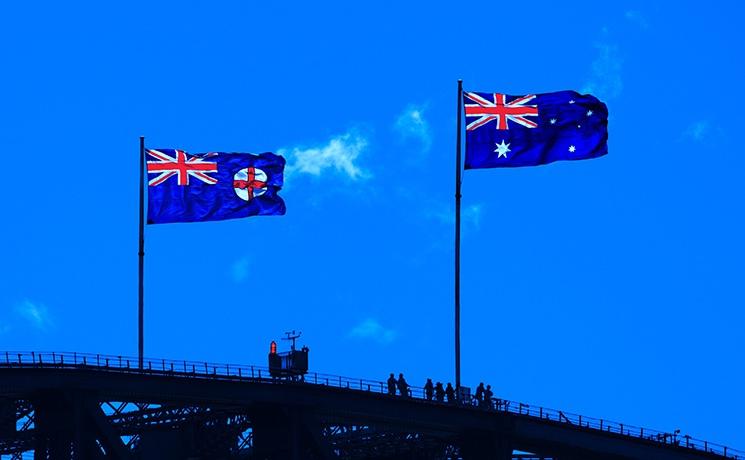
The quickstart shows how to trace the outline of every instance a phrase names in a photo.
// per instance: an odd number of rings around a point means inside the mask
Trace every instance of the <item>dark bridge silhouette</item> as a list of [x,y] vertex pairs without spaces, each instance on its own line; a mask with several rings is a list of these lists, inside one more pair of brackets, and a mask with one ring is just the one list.
[[264,367],[167,360],[145,360],[144,369],[137,369],[137,358],[71,353],[28,353],[0,352],[0,454],[18,458],[55,459],[322,459],[549,459],[568,460],[615,459],[664,460],[745,459],[745,452],[671,432],[664,432],[498,399],[488,406],[467,403],[451,404],[425,400],[422,388],[412,387],[410,398],[387,395],[384,382],[313,373],[309,373],[303,382],[272,378]]

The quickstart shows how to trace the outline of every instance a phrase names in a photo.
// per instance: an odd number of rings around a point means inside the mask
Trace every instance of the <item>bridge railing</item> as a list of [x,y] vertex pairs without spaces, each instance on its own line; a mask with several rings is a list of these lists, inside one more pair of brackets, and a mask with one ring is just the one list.
[[[667,432],[601,419],[571,413],[522,403],[495,398],[487,406],[487,410],[503,411],[576,426],[580,428],[596,430],[677,446],[711,453],[738,460],[745,459],[745,452],[730,448],[726,446],[694,438],[688,435],[681,435],[679,430]],[[475,401],[473,405],[479,405]]]
[[[300,382],[331,387],[384,394],[388,393],[387,383],[378,380],[362,379],[313,372],[307,373],[301,381],[272,377],[267,367],[260,366],[210,363],[198,361],[158,359],[147,358],[143,360],[143,369],[138,368],[138,358],[96,354],[69,352],[0,352],[0,367],[33,367],[88,368],[112,372],[139,373],[180,377],[251,381],[278,384]],[[475,410],[498,411],[576,426],[581,429],[597,430],[706,452],[737,460],[745,460],[745,452],[685,435],[680,435],[680,431],[666,432],[571,413],[493,397],[490,402],[481,402],[473,398],[470,402],[460,404],[470,406]],[[424,388],[410,385],[408,397],[434,404],[446,404],[450,403],[427,400]]]
[[[142,370],[138,368],[139,359],[131,357],[71,352],[9,352],[0,353],[0,366],[28,366],[74,368],[98,368],[115,372],[141,373],[221,379],[238,379],[259,380],[274,383],[288,383],[297,381],[339,388],[384,393],[388,392],[386,383],[376,380],[355,378],[314,372],[309,372],[300,379],[278,378],[272,377],[268,367],[261,366],[218,363],[210,363],[199,361],[159,359],[144,358]],[[422,388],[410,387],[410,397],[424,399],[424,392]]]

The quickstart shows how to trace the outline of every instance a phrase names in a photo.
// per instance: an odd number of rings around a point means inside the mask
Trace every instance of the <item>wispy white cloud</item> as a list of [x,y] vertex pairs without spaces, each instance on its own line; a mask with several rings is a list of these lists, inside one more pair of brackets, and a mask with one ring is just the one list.
[[462,218],[466,223],[471,225],[473,228],[478,229],[480,228],[481,219],[482,211],[482,205],[478,204],[474,204],[466,207],[462,212]]
[[244,256],[234,262],[231,267],[231,275],[234,281],[238,283],[245,281],[249,275],[250,261],[248,257]]
[[392,343],[396,339],[397,333],[393,330],[382,326],[376,319],[368,318],[357,325],[349,332],[348,336],[353,338],[367,340],[372,340],[385,345]]
[[637,10],[627,10],[624,15],[627,20],[635,24],[643,29],[649,29],[649,22],[646,16],[641,12]]
[[699,120],[689,125],[686,129],[683,134],[685,138],[695,140],[693,141],[699,142],[703,141],[712,131],[712,127],[710,122],[706,120]]
[[582,90],[585,93],[590,93],[603,99],[608,100],[617,97],[621,94],[623,87],[622,73],[623,62],[617,45],[606,42],[599,42],[594,45],[597,51],[597,55],[591,65],[591,73],[589,78]]
[[426,106],[409,105],[398,117],[395,123],[394,127],[403,140],[414,139],[421,144],[422,151],[427,152],[430,150],[432,143],[431,133],[429,124],[424,116]]
[[53,326],[53,322],[46,306],[42,304],[33,302],[25,298],[23,301],[16,305],[15,310],[18,315],[19,315],[37,329],[42,330],[46,330]]
[[[462,208],[461,213],[461,220],[463,225],[479,230],[483,211],[483,205],[479,204],[472,204]],[[455,216],[454,211],[451,207],[450,209],[440,209],[428,213],[428,216],[444,224],[453,225],[455,222]]]
[[287,176],[300,173],[316,176],[330,172],[343,175],[353,180],[365,178],[370,175],[356,164],[358,158],[366,149],[368,145],[368,139],[358,132],[353,130],[346,133],[332,137],[327,143],[321,145],[309,147],[295,147],[288,149],[281,149],[277,152],[289,159],[286,170]]

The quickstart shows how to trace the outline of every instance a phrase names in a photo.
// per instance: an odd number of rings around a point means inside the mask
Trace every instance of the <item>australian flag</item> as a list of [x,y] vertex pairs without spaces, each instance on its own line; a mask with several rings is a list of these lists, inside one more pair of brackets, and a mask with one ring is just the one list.
[[466,123],[466,144],[465,169],[529,166],[545,164],[560,160],[575,160],[595,158],[607,154],[607,123],[608,113],[606,105],[593,96],[580,94],[573,91],[514,96],[497,93],[463,92]]
[[202,154],[189,154],[181,150],[171,149],[147,149],[148,197],[148,224],[221,220],[259,215],[284,215],[286,210],[284,201],[277,195],[283,184],[284,157],[270,153],[255,154],[217,152]]

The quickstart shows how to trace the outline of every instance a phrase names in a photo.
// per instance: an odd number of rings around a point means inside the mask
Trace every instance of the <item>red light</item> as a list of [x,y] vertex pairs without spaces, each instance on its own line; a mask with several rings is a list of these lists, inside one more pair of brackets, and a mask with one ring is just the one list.
[[277,352],[277,346],[275,341],[272,341],[270,345],[270,354],[276,354]]

